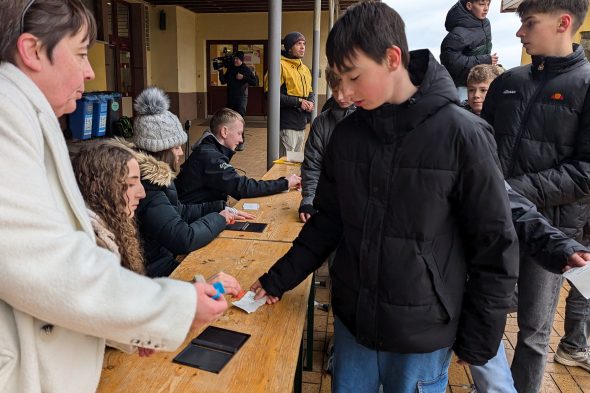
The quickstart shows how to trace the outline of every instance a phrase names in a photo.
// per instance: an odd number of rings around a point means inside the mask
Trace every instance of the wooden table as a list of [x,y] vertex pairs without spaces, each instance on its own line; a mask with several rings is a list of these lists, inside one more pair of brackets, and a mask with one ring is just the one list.
[[[231,393],[292,392],[311,283],[311,275],[295,289],[286,293],[280,302],[272,306],[264,305],[251,315],[233,306],[213,325],[251,334],[250,338],[219,374],[212,373],[177,364],[170,361],[204,329],[193,330],[189,333],[185,342],[175,353],[159,353],[147,358],[140,358],[137,354],[129,355],[118,351],[110,350],[106,353],[98,392],[142,392],[168,392]],[[289,249],[289,244],[280,242],[266,242],[229,239],[216,239],[206,247],[191,253],[175,271],[171,277],[189,281],[197,272],[207,277],[219,271],[234,275],[246,289],[281,256]]]
[[[293,190],[263,197],[241,199],[233,207],[257,215],[253,222],[267,223],[268,225],[262,233],[231,231],[225,230],[218,236],[224,238],[261,240],[286,242],[291,243],[298,235],[303,225],[299,218],[298,210],[301,200],[301,192]],[[269,180],[276,179],[282,176],[288,176],[291,174],[300,174],[300,165],[276,164],[261,178],[264,180]],[[259,204],[259,210],[255,211],[243,210],[243,203],[255,203]]]

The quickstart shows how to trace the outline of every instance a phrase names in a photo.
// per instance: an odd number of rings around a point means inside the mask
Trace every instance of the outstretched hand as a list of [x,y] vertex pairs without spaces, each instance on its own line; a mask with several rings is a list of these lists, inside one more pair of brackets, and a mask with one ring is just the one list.
[[251,285],[250,290],[256,293],[255,294],[254,300],[257,300],[262,298],[265,296],[267,296],[266,304],[274,304],[278,302],[280,298],[267,294],[266,292],[262,286],[259,280],[258,280],[253,284]]
[[565,272],[575,267],[582,267],[586,265],[590,259],[590,253],[586,252],[583,252],[579,251],[581,252],[576,252],[568,257],[567,261],[567,265],[563,268],[563,272]]

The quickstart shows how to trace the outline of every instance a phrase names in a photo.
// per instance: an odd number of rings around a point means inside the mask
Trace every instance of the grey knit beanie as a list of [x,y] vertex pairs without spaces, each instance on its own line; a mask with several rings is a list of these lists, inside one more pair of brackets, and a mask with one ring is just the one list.
[[139,94],[135,101],[134,105],[137,115],[134,120],[133,133],[133,141],[138,148],[151,152],[160,152],[184,144],[187,140],[187,135],[182,126],[177,116],[168,111],[170,103],[169,98],[163,90],[156,87],[148,87]]

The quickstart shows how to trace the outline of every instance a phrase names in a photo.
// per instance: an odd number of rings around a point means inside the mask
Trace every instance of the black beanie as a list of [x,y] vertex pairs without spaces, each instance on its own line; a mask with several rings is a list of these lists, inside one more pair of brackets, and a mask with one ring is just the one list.
[[283,41],[284,47],[286,52],[288,52],[295,43],[301,40],[305,41],[305,38],[303,34],[299,32],[290,32],[284,37]]
[[243,63],[244,59],[244,52],[242,51],[236,51],[234,55],[234,57],[240,59]]

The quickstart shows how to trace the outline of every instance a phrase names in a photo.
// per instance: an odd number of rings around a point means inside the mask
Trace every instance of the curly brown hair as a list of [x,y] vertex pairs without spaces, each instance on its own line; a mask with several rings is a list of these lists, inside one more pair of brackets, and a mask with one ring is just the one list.
[[87,206],[91,210],[98,215],[107,227],[114,235],[121,257],[121,262],[124,267],[140,274],[144,274],[144,263],[135,220],[129,216],[127,206],[126,193],[128,186],[126,182],[129,171],[127,163],[136,156],[132,150],[113,141],[102,140],[89,142],[73,157],[72,163],[76,179]]

